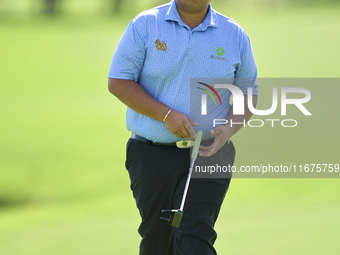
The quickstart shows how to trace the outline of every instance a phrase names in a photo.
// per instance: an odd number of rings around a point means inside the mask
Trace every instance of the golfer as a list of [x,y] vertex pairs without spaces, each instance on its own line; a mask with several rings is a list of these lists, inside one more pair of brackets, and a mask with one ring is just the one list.
[[[241,89],[247,102],[247,88],[252,87],[253,95],[258,95],[256,82],[237,82],[245,78],[257,79],[257,70],[249,38],[241,26],[235,21],[215,11],[210,4],[210,0],[174,0],[169,3],[143,12],[131,21],[122,36],[114,53],[109,72],[109,91],[127,106],[126,124],[132,135],[127,144],[126,165],[131,182],[130,186],[141,216],[141,222],[138,231],[141,236],[140,255],[210,255],[217,254],[213,246],[217,236],[214,226],[230,182],[230,176],[223,178],[192,178],[188,191],[182,221],[179,228],[173,228],[160,220],[162,209],[179,208],[190,163],[190,148],[183,149],[176,146],[177,141],[196,138],[196,130],[203,130],[203,138],[196,164],[203,164],[209,159],[224,165],[234,165],[235,149],[230,139],[243,125],[221,125],[213,128],[213,123],[201,122],[201,108],[190,109],[191,78],[226,78],[234,80],[234,85]],[[220,92],[221,103],[208,113],[211,118],[232,120],[239,123],[250,120],[251,114],[246,106],[244,115],[233,115],[232,107],[229,103],[230,92]],[[253,101],[256,105],[256,96],[253,96]]]

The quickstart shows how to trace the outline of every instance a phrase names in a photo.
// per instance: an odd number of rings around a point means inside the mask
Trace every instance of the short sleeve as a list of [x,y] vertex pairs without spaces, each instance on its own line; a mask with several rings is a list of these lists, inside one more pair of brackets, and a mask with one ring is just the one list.
[[111,63],[108,75],[109,78],[126,79],[132,80],[137,82],[143,66],[145,55],[145,28],[142,16],[131,21],[124,32],[121,38],[114,53]]
[[239,87],[244,94],[247,94],[248,87],[252,87],[253,95],[258,95],[257,68],[253,52],[249,38],[247,34],[243,30],[240,46],[240,58],[241,60],[239,65],[237,68],[235,76],[235,85]]

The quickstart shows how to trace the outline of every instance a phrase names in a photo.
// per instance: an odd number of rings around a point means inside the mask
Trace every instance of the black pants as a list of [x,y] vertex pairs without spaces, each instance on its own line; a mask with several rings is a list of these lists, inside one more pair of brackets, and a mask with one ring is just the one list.
[[[140,246],[140,255],[213,255],[217,253],[213,247],[217,235],[213,228],[230,183],[230,178],[208,179],[195,178],[191,180],[184,209],[184,212],[180,228],[174,228],[168,225],[159,219],[160,215],[162,209],[178,209],[180,205],[187,176],[190,163],[190,149],[179,149],[175,147],[151,145],[137,140],[129,139],[127,146],[127,152],[126,167],[128,170],[131,182],[131,189],[141,216],[142,220],[138,231],[142,238]],[[234,145],[230,142],[225,144],[213,157],[224,160],[224,165],[233,164],[235,153]],[[195,162],[199,164],[204,158],[199,156]]]

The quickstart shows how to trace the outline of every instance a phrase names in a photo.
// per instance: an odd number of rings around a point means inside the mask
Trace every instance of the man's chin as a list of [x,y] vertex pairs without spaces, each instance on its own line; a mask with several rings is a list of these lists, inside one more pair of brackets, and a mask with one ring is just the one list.
[[205,6],[210,3],[210,1],[207,3],[206,2],[205,0],[177,0],[181,2],[181,4],[191,8],[200,9],[207,7]]

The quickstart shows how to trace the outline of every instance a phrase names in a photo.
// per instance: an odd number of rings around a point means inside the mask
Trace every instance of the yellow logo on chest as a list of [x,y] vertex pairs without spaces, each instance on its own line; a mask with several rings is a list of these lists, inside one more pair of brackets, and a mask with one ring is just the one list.
[[166,51],[167,49],[166,43],[163,41],[161,42],[158,38],[155,42],[157,50],[161,50]]

